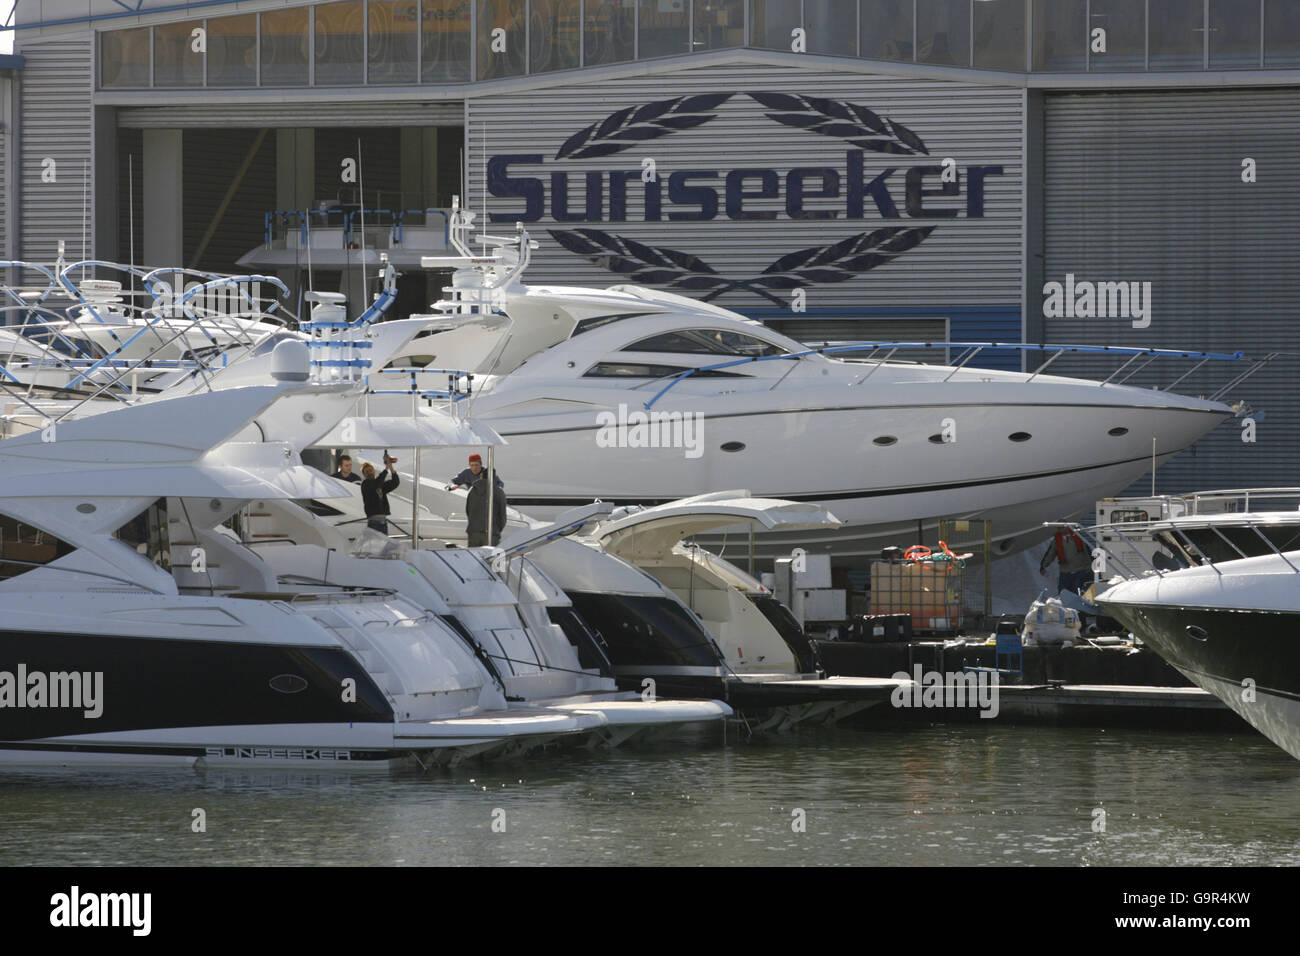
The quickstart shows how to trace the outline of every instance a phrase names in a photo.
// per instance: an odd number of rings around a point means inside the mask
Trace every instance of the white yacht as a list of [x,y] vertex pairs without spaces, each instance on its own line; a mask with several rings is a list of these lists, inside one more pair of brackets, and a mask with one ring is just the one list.
[[[1300,551],[1271,548],[1266,553],[1171,571],[1155,571],[1114,585],[1096,598],[1104,612],[1120,621],[1195,684],[1210,692],[1284,750],[1300,760],[1300,663],[1295,654],[1294,629],[1300,621]],[[1237,528],[1257,527],[1250,518],[1239,518]]]
[[127,405],[79,418],[63,417],[0,443],[0,761],[22,763],[162,762],[187,764],[387,766],[396,762],[443,763],[474,754],[519,750],[598,728],[606,722],[598,713],[510,709],[499,686],[457,629],[392,590],[311,583],[284,589],[269,568],[223,524],[248,501],[337,495],[338,483],[300,465],[292,445],[276,441],[234,441],[240,430],[279,401],[329,391],[356,398],[356,386],[304,384],[306,366],[278,383]]
[[[0,309],[15,316],[7,324],[23,338],[56,348],[72,358],[97,359],[110,355],[117,361],[175,362],[201,351],[253,346],[265,336],[283,330],[285,317],[273,315],[287,289],[275,276],[254,275],[232,278],[178,268],[150,270],[104,262],[65,263],[61,247],[59,259],[51,265],[17,261],[0,263],[0,267],[36,276],[45,283],[22,287],[3,287]],[[84,276],[89,267],[120,276],[116,279]],[[123,282],[141,285],[141,293],[123,287]],[[11,364],[15,353],[7,352],[5,364]]]
[[[306,493],[314,512],[272,495],[227,513],[244,562],[257,565],[265,591],[294,591],[307,587],[384,589],[414,603],[458,635],[473,652],[513,709],[597,719],[591,737],[614,745],[637,735],[700,721],[715,721],[731,714],[729,706],[716,700],[658,701],[620,690],[611,677],[581,661],[563,626],[548,619],[546,610],[522,604],[478,554],[432,541],[414,549],[381,539],[379,548],[362,534],[364,519],[347,535],[321,519],[329,505]],[[234,439],[249,442],[285,441],[294,451],[366,441],[398,448],[448,444],[479,447],[499,444],[497,435],[438,409],[413,417],[376,418],[350,414],[367,390],[360,380],[372,357],[382,360],[418,330],[419,323],[390,322],[377,326],[345,324],[341,304],[331,293],[308,296],[317,302],[308,331],[327,333],[315,338],[314,383],[306,384],[259,412]],[[176,395],[243,389],[283,376],[285,348],[308,349],[276,335],[231,363],[161,373],[163,396],[148,394],[135,400],[148,403]],[[46,401],[12,414],[12,421],[39,427],[39,413],[92,415],[115,403],[83,400]],[[209,572],[189,583],[195,589],[236,589],[246,582],[213,582]],[[357,492],[357,486],[325,480],[337,496]],[[546,587],[535,571],[529,575],[529,588]],[[106,374],[125,374],[117,363],[105,366]],[[567,597],[554,602],[572,609]]]
[[[852,559],[875,555],[882,546],[915,540],[919,523],[931,526],[938,517],[992,519],[995,553],[1009,553],[1041,537],[1041,522],[1061,519],[1126,486],[1153,466],[1167,460],[1235,413],[1223,402],[1125,385],[1123,371],[1103,382],[969,367],[979,345],[955,346],[963,354],[953,366],[890,361],[899,343],[854,348],[867,359],[838,358],[836,349],[812,349],[734,312],[678,295],[627,285],[602,289],[526,286],[520,281],[532,244],[523,232],[488,256],[472,256],[465,239],[471,226],[457,213],[451,235],[462,256],[426,258],[427,268],[456,268],[450,297],[425,331],[402,350],[394,363],[470,369],[476,373],[473,412],[508,440],[498,464],[514,506],[543,518],[592,499],[647,506],[742,486],[760,496],[813,503],[834,510],[843,524],[813,533],[760,533],[759,554],[766,558],[788,554],[795,545]],[[1061,346],[1056,354],[1107,350],[1127,365],[1175,356],[1204,362],[1241,356]],[[451,472],[452,456],[433,450],[422,457],[424,473]]]
[[[551,523],[531,518],[511,508],[499,548],[466,549],[465,493],[423,477],[417,504],[398,490],[392,497],[396,514],[389,524],[398,535],[417,527],[419,541],[435,555],[459,554],[468,567],[472,554],[486,558],[515,593],[524,619],[549,620],[560,627],[584,664],[615,680],[620,687],[665,698],[720,698],[744,714],[751,730],[785,729],[801,723],[835,721],[887,699],[900,682],[893,680],[825,675],[812,645],[789,613],[762,585],[716,555],[680,544],[681,536],[722,524],[749,523],[792,531],[835,524],[835,518],[816,506],[752,498],[743,492],[728,492],[645,510],[624,509],[614,516],[609,505],[599,503],[569,510]],[[312,506],[340,529],[360,528],[364,521],[359,495]],[[483,640],[492,657],[512,658],[489,630]],[[527,650],[516,663],[532,665]]]

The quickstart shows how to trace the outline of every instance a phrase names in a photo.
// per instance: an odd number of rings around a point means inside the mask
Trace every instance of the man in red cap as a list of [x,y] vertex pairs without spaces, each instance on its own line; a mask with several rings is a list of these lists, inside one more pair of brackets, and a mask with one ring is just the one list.
[[[476,453],[470,455],[468,460],[469,466],[452,479],[449,483],[449,490],[454,490],[458,488],[467,488],[473,485],[483,472],[482,457]],[[496,482],[498,487],[504,486],[498,472]]]
[[469,457],[469,467],[452,479],[449,490],[465,486],[470,489],[466,502],[466,512],[468,520],[467,536],[470,548],[498,544],[506,522],[506,500],[503,483],[498,472],[495,476],[491,518],[489,522],[486,473],[483,467],[481,456],[472,453]]

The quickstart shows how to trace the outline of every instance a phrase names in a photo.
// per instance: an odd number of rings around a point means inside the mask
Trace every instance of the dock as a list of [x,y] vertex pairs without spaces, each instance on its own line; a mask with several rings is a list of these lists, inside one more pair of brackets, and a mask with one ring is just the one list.
[[936,641],[869,643],[819,641],[815,642],[828,673],[855,676],[888,677],[901,672],[915,679],[917,675],[934,675],[933,705],[921,706],[920,696],[905,706],[877,706],[852,717],[850,724],[867,724],[923,722],[977,722],[1061,726],[1130,727],[1247,732],[1250,725],[1215,697],[1191,683],[1149,649],[1076,645],[1069,647],[1025,647],[1021,674],[998,674],[996,718],[981,718],[981,709],[969,702],[958,706],[945,705],[963,697],[950,691],[967,667],[993,669],[993,646],[980,644],[954,645]]

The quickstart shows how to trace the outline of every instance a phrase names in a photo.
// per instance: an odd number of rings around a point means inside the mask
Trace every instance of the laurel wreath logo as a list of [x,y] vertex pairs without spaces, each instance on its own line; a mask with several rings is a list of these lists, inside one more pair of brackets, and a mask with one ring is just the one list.
[[[884,227],[827,245],[811,247],[782,256],[756,276],[740,280],[723,276],[696,255],[660,246],[653,246],[596,229],[548,230],[563,248],[638,283],[706,293],[706,301],[731,291],[746,290],[784,307],[787,303],[772,293],[814,284],[845,281],[885,263],[920,244],[936,226]],[[780,124],[839,139],[865,150],[892,154],[929,155],[929,149],[914,131],[859,104],[806,95],[771,92],[750,92],[745,94],[766,109],[765,116]],[[558,150],[555,158],[586,159],[611,155],[680,130],[697,128],[717,118],[717,108],[737,94],[733,92],[674,97],[620,110],[572,135]]]
[[700,126],[715,119],[718,114],[712,111],[732,97],[734,93],[719,93],[676,97],[618,111],[580,131],[566,141],[556,153],[555,159],[571,158],[576,159],[601,157],[622,151],[643,142],[681,130]]
[[846,140],[853,145],[872,151],[900,154],[929,154],[928,148],[912,130],[894,121],[882,118],[868,108],[856,104],[804,95],[764,92],[750,92],[748,96],[772,111],[765,114],[768,118],[785,125]]
[[846,281],[915,247],[931,233],[936,226],[911,227],[882,227],[828,245],[811,247],[784,255],[754,277],[742,279],[725,277],[697,256],[664,247],[652,246],[596,229],[548,230],[559,245],[635,282],[691,291],[707,291],[705,302],[733,290],[745,290],[761,296],[781,307],[788,304],[770,291],[798,288],[812,284]]

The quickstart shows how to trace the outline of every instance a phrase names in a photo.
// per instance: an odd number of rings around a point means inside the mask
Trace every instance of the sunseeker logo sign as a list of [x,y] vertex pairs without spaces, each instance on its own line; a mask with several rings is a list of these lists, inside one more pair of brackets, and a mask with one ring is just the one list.
[[[914,161],[931,151],[915,131],[858,103],[807,95],[763,91],[686,95],[625,107],[570,135],[549,160],[541,153],[496,154],[487,160],[487,187],[492,196],[513,201],[513,209],[492,212],[491,222],[541,222],[601,224],[548,231],[559,246],[633,282],[704,294],[706,301],[735,290],[752,293],[784,306],[776,292],[854,279],[919,246],[945,219],[983,218],[986,179],[1004,173],[1001,165],[959,165],[949,157],[938,163]],[[782,207],[788,220],[878,221],[873,227],[842,231],[819,244],[791,250],[752,274],[729,274],[675,244],[649,244],[619,233],[616,223],[699,223],[723,218],[746,222],[779,221]],[[725,109],[757,109],[764,118],[823,144],[838,142],[845,147],[841,164],[830,166],[687,168],[681,157],[683,135],[715,122]],[[592,170],[585,161],[615,157],[628,161],[623,169]],[[581,200],[570,187],[571,172],[582,172]],[[870,152],[890,157],[883,162],[869,163]],[[535,175],[538,166],[553,167],[547,176]],[[628,200],[640,191],[639,209]]]

